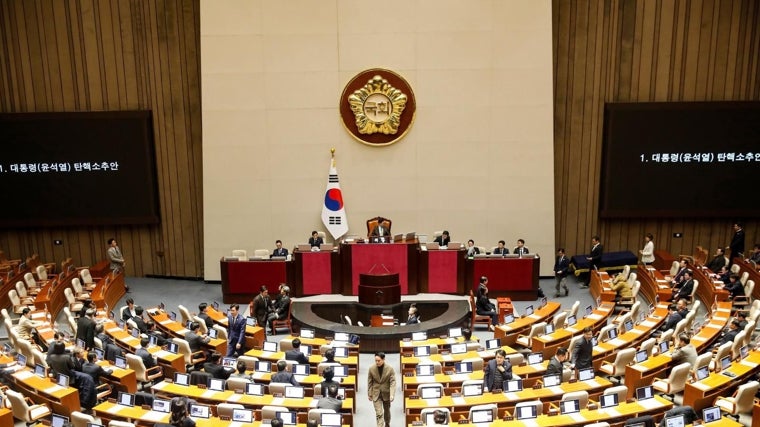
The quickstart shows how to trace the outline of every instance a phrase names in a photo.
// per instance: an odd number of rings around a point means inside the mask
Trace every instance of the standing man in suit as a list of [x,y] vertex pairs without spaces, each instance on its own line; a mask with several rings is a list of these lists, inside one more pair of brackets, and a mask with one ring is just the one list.
[[451,241],[449,233],[447,230],[444,230],[441,236],[439,236],[434,239],[434,243],[438,243],[440,247],[441,246],[448,246],[449,242]]
[[230,307],[228,317],[228,326],[227,328],[228,338],[227,357],[231,357],[236,353],[242,356],[245,352],[245,340],[246,320],[239,313],[239,304],[232,304]]
[[525,242],[522,238],[517,240],[517,245],[513,250],[513,254],[524,255],[528,254],[529,253],[529,249],[528,248],[524,246]]
[[266,285],[262,285],[260,288],[260,292],[253,300],[252,314],[257,320],[258,325],[265,329],[265,332],[268,332],[267,327],[267,322],[270,310],[272,307],[268,292]]
[[320,247],[324,242],[322,238],[321,238],[316,230],[315,230],[311,232],[311,237],[308,242],[312,247]]
[[109,246],[107,250],[107,257],[110,262],[110,267],[113,272],[123,271],[125,265],[125,261],[121,251],[115,238],[110,238],[107,242]]
[[577,341],[572,352],[572,359],[573,367],[578,370],[586,368],[592,367],[592,361],[593,343],[592,345],[593,330],[589,327],[585,327],[583,330],[583,338]]
[[368,397],[373,403],[376,414],[377,427],[390,427],[391,414],[390,409],[391,403],[395,397],[396,385],[395,371],[392,366],[385,364],[385,352],[377,352],[375,355],[375,364],[369,368],[368,375]]
[[506,357],[506,351],[502,349],[497,349],[495,353],[495,358],[489,361],[484,368],[484,391],[490,390],[503,389],[504,382],[512,379],[512,366],[510,362]]
[[569,290],[565,282],[566,277],[568,273],[569,267],[569,258],[565,254],[564,248],[559,248],[557,252],[557,256],[555,261],[554,270],[556,282],[555,290],[556,290],[554,297],[560,297],[560,287],[564,288],[565,296],[569,296]]
[[499,240],[496,247],[493,252],[494,255],[505,255],[509,252],[508,251],[505,247],[505,241],[503,240]]
[[86,346],[87,350],[94,348],[94,342],[96,322],[92,318],[94,314],[94,310],[88,309],[86,312],[85,316],[81,317],[77,320],[77,331],[76,338],[84,341]]
[[547,367],[546,371],[546,375],[558,374],[562,375],[564,368],[564,363],[568,357],[568,353],[567,349],[563,347],[559,347],[556,352],[554,357],[550,361]]
[[600,266],[603,252],[603,246],[600,242],[600,237],[596,235],[591,238],[592,248],[590,253],[588,257],[585,258],[590,262],[589,269],[589,275],[587,280],[584,285],[581,286],[581,288],[588,288],[591,278],[592,271]]
[[370,235],[372,237],[378,237],[389,236],[390,232],[388,228],[383,226],[383,221],[384,223],[385,219],[381,217],[378,217],[377,221],[377,225],[371,230]]
[[734,234],[730,243],[727,249],[730,249],[730,264],[733,264],[733,258],[742,256],[745,249],[745,235],[742,223],[736,222],[733,225]]
[[467,257],[474,257],[474,255],[480,254],[480,251],[478,247],[474,246],[474,241],[475,240],[469,239],[467,243]]
[[282,247],[282,241],[278,239],[277,241],[276,239],[276,247],[273,251],[271,257],[287,257],[288,255],[288,250]]

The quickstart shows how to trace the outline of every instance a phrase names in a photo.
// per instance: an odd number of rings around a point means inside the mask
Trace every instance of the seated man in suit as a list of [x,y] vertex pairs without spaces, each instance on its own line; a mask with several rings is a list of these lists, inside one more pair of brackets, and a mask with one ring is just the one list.
[[371,230],[370,235],[372,237],[377,237],[390,236],[390,232],[389,228],[384,225],[385,218],[379,217],[377,219],[377,225]]
[[316,230],[313,230],[311,234],[312,237],[310,237],[308,242],[311,246],[312,247],[320,247],[324,242],[322,238],[321,238]]
[[659,329],[652,334],[657,337],[667,330],[674,329],[678,322],[684,318],[679,314],[677,304],[671,303],[668,307],[669,314],[666,318],[664,323]]
[[517,245],[513,250],[513,254],[524,255],[529,253],[529,249],[525,246],[524,247],[525,242],[522,238],[517,240]]
[[716,348],[724,344],[729,342],[733,342],[740,331],[740,321],[737,319],[733,319],[729,325],[729,329],[723,333],[715,345]]
[[448,246],[449,242],[451,241],[449,233],[447,230],[444,230],[441,236],[439,236],[434,239],[434,243],[438,243],[440,247],[441,246]]
[[331,409],[340,414],[342,407],[342,401],[338,397],[338,389],[339,387],[335,384],[330,384],[327,388],[327,390],[323,391],[325,397],[320,398],[318,401],[317,408],[322,409]]
[[203,368],[205,372],[211,374],[214,378],[227,380],[234,371],[232,368],[226,368],[221,365],[221,354],[217,352],[213,352],[209,357],[208,361],[204,363]]
[[156,339],[156,345],[162,347],[168,343],[169,341],[162,332],[156,329],[156,323],[151,320],[147,320],[146,324],[148,328],[148,332],[147,334],[149,337],[154,336]]
[[271,383],[288,383],[295,386],[300,386],[300,384],[293,374],[288,371],[288,365],[285,360],[281,360],[277,362],[277,367],[278,371],[271,376]]
[[554,357],[550,361],[547,367],[546,371],[546,375],[557,374],[562,375],[564,368],[564,363],[568,358],[569,355],[567,349],[563,347],[559,347],[556,352]]
[[301,342],[299,338],[296,338],[292,340],[293,349],[285,351],[285,360],[291,360],[295,361],[300,364],[309,364],[309,359],[305,354],[300,351]]
[[406,322],[407,325],[411,324],[415,324],[419,323],[419,317],[417,313],[417,308],[415,304],[412,304],[409,309],[408,312],[408,318]]
[[273,251],[271,257],[287,257],[288,255],[288,250],[282,247],[282,241],[278,239],[277,241],[276,239],[276,247]]
[[191,352],[196,352],[202,350],[204,345],[211,341],[210,337],[200,334],[200,324],[195,321],[191,321],[189,327],[189,331],[185,335],[184,339],[188,342]]
[[493,250],[493,254],[496,255],[505,255],[509,253],[509,252],[505,247],[505,241],[503,240],[499,240],[497,244],[497,247]]
[[706,265],[710,270],[714,272],[718,272],[723,266],[728,267],[729,263],[728,259],[725,255],[725,250],[722,248],[717,248],[716,252],[713,259]]
[[100,385],[100,377],[110,375],[112,371],[112,369],[106,370],[101,366],[96,363],[96,356],[94,352],[89,352],[87,355],[87,361],[82,364],[81,371],[84,373],[91,376],[96,385]]
[[199,304],[198,309],[199,307],[199,312],[198,317],[203,320],[207,328],[208,329],[212,329],[214,325],[214,322],[207,312],[208,307],[207,303],[204,302]]
[[739,275],[733,274],[729,276],[729,282],[723,288],[730,293],[730,299],[734,299],[740,296],[745,296],[744,286],[739,279]]
[[148,333],[148,328],[143,318],[143,314],[144,310],[140,305],[135,308],[135,316],[130,319],[134,321],[141,333],[146,334]]
[[147,349],[150,340],[146,337],[142,337],[140,341],[140,347],[135,351],[135,355],[141,358],[146,369],[149,369],[156,366],[156,362],[154,358],[151,354]]
[[690,300],[692,292],[694,288],[694,281],[692,277],[692,270],[686,270],[683,275],[684,281],[680,284],[673,288],[672,301],[675,301],[682,298]]
[[480,254],[480,252],[479,248],[474,245],[474,240],[470,239],[469,239],[467,243],[467,256],[470,257],[474,257],[474,255]]

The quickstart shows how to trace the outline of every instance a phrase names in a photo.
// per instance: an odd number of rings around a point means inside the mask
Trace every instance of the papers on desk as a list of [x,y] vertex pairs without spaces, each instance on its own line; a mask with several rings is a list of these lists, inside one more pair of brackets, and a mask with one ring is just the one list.
[[444,361],[452,361],[455,359],[450,355],[442,355],[441,358]]
[[585,381],[582,382],[592,388],[597,388],[602,386],[594,379]]
[[112,327],[107,330],[108,333],[111,334],[117,333],[118,332],[123,330],[117,327]]
[[751,362],[745,359],[741,361],[740,364],[748,367],[753,368],[757,367],[758,365],[757,363]]
[[657,399],[651,398],[653,399],[648,399],[640,401],[638,401],[638,404],[646,409],[655,409],[661,407],[662,405]]
[[651,328],[655,326],[656,324],[656,322],[648,320],[646,320],[640,323],[640,325],[644,327]]
[[174,322],[173,320],[169,319],[165,319],[160,322],[161,325],[164,325]]
[[529,315],[528,318],[536,320],[543,318],[539,315],[534,313],[534,314]]
[[511,392],[506,392],[508,393],[504,393],[505,397],[510,401],[515,401],[519,399],[519,397],[517,393]]
[[106,412],[112,414],[118,414],[123,408],[127,408],[126,407],[118,404],[116,404],[106,410]]
[[588,315],[587,317],[588,319],[597,320],[601,319],[602,317],[601,315],[592,313],[593,314]]
[[[450,375],[451,382],[462,382],[470,379],[470,378],[469,374],[454,374]],[[435,378],[433,377],[428,377],[432,379],[430,380],[435,380]]]
[[583,423],[587,422],[587,419],[580,413],[573,413],[567,415],[572,418],[575,421],[579,423]]
[[463,406],[467,405],[467,403],[465,398],[460,396],[461,397],[453,397],[452,400],[455,406]]
[[261,357],[264,358],[270,358],[275,354],[277,353],[269,351],[263,351],[262,349],[261,353]]
[[12,375],[19,380],[24,380],[29,378],[30,377],[34,376],[33,372],[27,370],[23,370],[23,371],[16,372],[16,373]]
[[435,407],[439,406],[439,399],[423,399],[426,403],[428,407]]
[[599,412],[602,413],[606,414],[610,417],[617,417],[621,416],[620,412],[616,410],[616,408],[612,407],[614,408],[605,408],[599,409]]
[[245,394],[235,393],[234,394],[228,397],[227,400],[229,402],[238,402],[244,395]]
[[492,357],[494,355],[495,351],[493,350],[486,350],[482,351],[478,351],[477,353],[479,357],[483,358],[483,359]]
[[157,384],[152,386],[153,389],[159,390],[163,390],[167,384],[165,381],[163,381]]
[[609,343],[607,344],[617,347],[624,345],[628,342],[619,338],[615,338],[606,342]]
[[717,322],[727,322],[728,318],[724,317],[719,317],[716,316],[711,318],[711,320],[713,320]]
[[574,327],[567,327],[569,328],[564,329],[572,334],[574,334],[580,331]]
[[159,358],[166,358],[174,355],[174,354],[165,350],[160,350],[154,353],[153,354],[153,355]]
[[202,398],[209,399],[213,398],[218,392],[213,390],[205,390],[201,395]]
[[60,386],[56,384],[48,388],[43,390],[44,392],[48,394],[52,394],[56,393],[65,389],[65,388]]
[[276,397],[274,398],[273,398],[270,404],[273,405],[279,406],[283,406],[284,404],[285,399],[281,397]]
[[553,394],[561,396],[564,392],[563,388],[560,386],[554,386],[552,387],[551,387],[546,388],[552,392]]
[[262,379],[266,373],[262,372],[254,372],[252,375],[253,378],[256,379]]
[[156,411],[151,410],[142,415],[143,416],[139,419],[141,420],[145,420],[158,423],[164,420],[164,418],[168,416],[168,414]]
[[449,337],[450,338],[446,338],[445,342],[448,344],[452,344],[457,342],[457,338],[453,338]]

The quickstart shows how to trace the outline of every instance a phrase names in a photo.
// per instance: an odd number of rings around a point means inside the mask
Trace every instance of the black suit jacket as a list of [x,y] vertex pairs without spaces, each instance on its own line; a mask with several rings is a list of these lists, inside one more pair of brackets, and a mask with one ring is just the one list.
[[288,254],[288,250],[284,248],[279,248],[281,249],[274,249],[273,254],[272,252],[272,257],[278,256],[286,257]]
[[467,256],[472,256],[478,254],[480,254],[480,251],[478,247],[477,246],[473,246],[470,248],[469,246],[467,249]]
[[370,236],[389,236],[390,234],[390,230],[386,227],[384,227],[379,225],[375,227],[374,227],[370,233]]
[[[491,359],[485,367],[484,386],[490,390],[499,389],[503,389],[503,384],[494,384],[495,378],[495,372],[497,369],[496,359]],[[506,371],[502,373],[504,380],[512,380],[512,366],[508,359],[505,359],[503,365]]]
[[745,248],[745,237],[744,230],[742,229],[735,232],[729,245],[731,251],[731,255],[730,255],[732,259],[738,256],[744,252]]
[[142,358],[144,364],[146,369],[149,369],[155,366],[156,364],[155,360],[148,350],[142,347],[141,347],[136,350],[135,355],[136,355]]
[[502,255],[510,253],[509,252],[507,248],[500,248],[498,247],[494,249],[493,254],[498,254]]
[[76,339],[82,339],[85,343],[87,349],[92,349],[94,346],[94,342],[96,322],[88,317],[82,317],[77,320],[77,330]]
[[563,365],[560,361],[555,358],[557,357],[552,357],[547,367],[546,371],[546,375],[558,374],[562,375],[563,371]]
[[285,352],[285,360],[291,360],[296,361],[300,364],[308,364],[309,361],[305,354],[296,349],[292,349]]
[[592,248],[589,258],[590,257],[591,259],[590,261],[592,269],[595,265],[597,267],[600,265],[603,252],[603,245],[600,243],[593,247]]
[[434,243],[437,243],[441,246],[447,246],[450,241],[451,241],[450,237],[446,238],[442,237],[444,236],[442,235],[440,236],[439,236],[434,239]]
[[313,247],[318,247],[324,243],[323,239],[321,237],[317,237],[316,240],[314,237],[310,237],[308,243]]
[[524,255],[529,253],[529,249],[527,247],[523,246],[522,248],[518,247],[515,247],[513,250],[513,254]]
[[576,344],[572,351],[572,359],[576,369],[581,369],[585,368],[592,367],[592,358],[593,346],[591,341],[584,338],[581,338]]
[[147,325],[143,319],[143,318],[139,316],[136,316],[131,319],[136,323],[136,324],[141,333],[146,334],[148,333],[148,329]]
[[674,299],[675,300],[683,298],[689,299],[694,287],[694,279],[690,279],[684,283],[679,289]]
[[201,350],[204,344],[208,343],[210,340],[210,338],[205,338],[191,331],[190,331],[185,334],[185,339],[188,343],[191,351],[195,352]]
[[570,261],[568,256],[564,256],[562,257],[556,257],[554,268],[555,274],[564,277],[567,275],[569,267]]
[[211,374],[214,378],[227,380],[232,372],[227,370],[223,366],[215,363],[206,362],[208,363],[204,363],[204,372]]
[[105,370],[99,365],[95,363],[85,362],[82,366],[82,372],[88,375],[92,378],[96,385],[100,384],[100,377],[108,375],[110,373]]

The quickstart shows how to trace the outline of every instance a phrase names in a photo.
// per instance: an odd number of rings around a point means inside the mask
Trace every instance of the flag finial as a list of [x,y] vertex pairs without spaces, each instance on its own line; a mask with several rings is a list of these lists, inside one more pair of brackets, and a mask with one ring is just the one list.
[[334,158],[335,150],[334,146],[330,151],[331,151],[331,157]]

